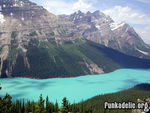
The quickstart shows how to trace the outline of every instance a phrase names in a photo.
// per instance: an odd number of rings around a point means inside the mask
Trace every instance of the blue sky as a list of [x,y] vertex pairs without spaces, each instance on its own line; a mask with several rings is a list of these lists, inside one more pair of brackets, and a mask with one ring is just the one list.
[[92,12],[96,10],[99,10],[110,16],[114,21],[118,23],[124,21],[131,25],[142,38],[146,43],[150,44],[150,0],[30,0],[44,7],[51,12],[57,15],[62,14],[70,14],[76,11],[80,10],[84,12],[90,11]]

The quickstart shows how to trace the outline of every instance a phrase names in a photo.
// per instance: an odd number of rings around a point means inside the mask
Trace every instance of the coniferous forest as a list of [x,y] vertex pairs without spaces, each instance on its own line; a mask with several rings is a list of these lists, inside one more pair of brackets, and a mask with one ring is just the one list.
[[[137,105],[140,101],[142,103],[149,102],[146,107],[150,109],[150,84],[140,84],[143,83],[150,83],[150,4],[150,0],[0,0],[0,113],[143,113],[144,109],[138,109],[137,106],[133,109],[117,108],[115,103],[127,103],[132,102]],[[110,107],[114,108],[113,110],[105,106],[106,102],[110,103]]]
[[148,84],[140,84],[142,85],[138,85],[131,89],[115,93],[110,94],[102,95],[97,96],[85,101],[83,101],[79,103],[74,104],[70,104],[67,98],[65,97],[63,98],[61,107],[60,105],[59,107],[57,100],[55,103],[50,102],[50,99],[47,95],[46,99],[43,98],[41,93],[38,102],[22,100],[16,100],[16,102],[12,102],[12,97],[8,94],[7,94],[2,98],[0,98],[0,113],[132,113],[132,110],[130,109],[119,109],[121,110],[116,109],[114,110],[104,109],[104,103],[105,101],[110,102],[115,102],[113,101],[122,102],[137,102],[137,99],[141,99],[144,100],[150,97],[150,85]]

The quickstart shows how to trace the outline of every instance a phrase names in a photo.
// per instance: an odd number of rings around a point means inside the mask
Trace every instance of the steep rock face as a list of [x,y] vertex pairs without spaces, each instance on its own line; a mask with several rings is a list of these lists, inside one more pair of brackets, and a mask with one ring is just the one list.
[[[62,43],[62,41],[67,40],[74,40],[77,38],[82,38],[81,34],[77,31],[76,27],[72,22],[68,21],[59,21],[59,20],[56,15],[53,14],[48,12],[47,10],[40,6],[38,6],[34,3],[33,3],[28,0],[3,0],[1,1],[0,2],[0,72],[5,76],[11,76],[11,73],[19,55],[22,54],[26,66],[30,67],[28,62],[28,58],[26,56],[31,39],[42,40],[47,40],[51,39],[56,41],[58,43]],[[7,67],[9,68],[4,68]]]
[[59,16],[60,18],[74,22],[74,23],[77,27],[79,32],[81,33],[84,38],[91,40],[97,43],[102,44],[108,47],[118,50],[123,53],[141,58],[145,58],[150,59],[150,46],[144,43],[140,36],[135,32],[133,28],[128,25],[128,24],[124,22],[120,23],[119,24],[114,22],[110,17],[99,11],[96,11],[92,13],[91,12],[83,13],[80,11],[78,11],[73,14],[69,15],[63,15]]
[[[0,69],[0,77],[19,77],[42,78],[65,77],[70,77],[91,74],[100,74],[114,71],[114,70],[122,68],[150,68],[150,61],[129,56],[109,48],[108,47],[114,48],[122,51],[121,47],[124,47],[124,43],[129,41],[131,45],[136,45],[138,52],[147,55],[150,54],[144,50],[142,50],[145,43],[140,39],[135,43],[133,36],[136,38],[137,36],[132,28],[129,29],[129,26],[126,24],[116,26],[111,18],[98,11],[91,13],[89,12],[86,14],[79,12],[69,16],[64,15],[60,16],[57,16],[49,12],[42,7],[35,4],[27,0],[2,0],[0,3]],[[119,39],[115,36],[119,34],[123,37]],[[98,44],[90,41],[89,40],[97,42],[106,46],[103,46]],[[136,43],[140,43],[137,48]],[[126,29],[126,32],[123,30]]]

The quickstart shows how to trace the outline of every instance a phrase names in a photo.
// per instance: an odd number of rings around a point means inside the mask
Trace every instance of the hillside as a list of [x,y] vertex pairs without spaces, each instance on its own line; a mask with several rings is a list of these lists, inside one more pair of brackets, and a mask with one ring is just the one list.
[[91,113],[132,113],[132,110],[104,110],[104,103],[107,102],[133,102],[137,103],[137,99],[146,100],[144,99],[150,98],[150,84],[142,84],[135,86],[135,87],[128,90],[123,91],[115,93],[102,95],[97,96],[90,99],[86,101],[82,102],[79,104],[77,104],[77,105],[80,109],[82,105],[83,107],[81,108],[85,109],[82,111],[85,111],[89,109],[93,112]]
[[[117,69],[124,68],[149,68],[150,66],[150,61],[148,60],[141,59],[123,54],[117,51],[95,43],[87,40],[66,41],[60,44],[56,43],[55,41],[51,39],[46,41],[39,41],[35,39],[36,40],[30,40],[29,46],[26,47],[27,51],[25,55],[21,49],[16,48],[12,48],[8,58],[5,62],[3,66],[2,73],[2,77],[6,77],[8,76],[15,77],[44,78],[65,77],[73,77],[82,75],[93,74],[99,74],[111,72]],[[16,61],[14,65],[13,63],[13,62],[16,56]]]

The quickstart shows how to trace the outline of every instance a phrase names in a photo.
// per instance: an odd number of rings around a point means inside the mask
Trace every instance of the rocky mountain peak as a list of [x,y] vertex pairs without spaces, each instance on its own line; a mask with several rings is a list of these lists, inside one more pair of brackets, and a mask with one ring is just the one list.
[[70,15],[62,17],[72,22],[76,25],[78,30],[82,35],[84,37],[97,43],[102,44],[108,47],[110,47],[126,54],[142,58],[149,58],[150,56],[150,46],[149,46],[146,44],[144,42],[141,38],[130,25],[125,22],[117,23],[109,16],[106,15],[102,12],[98,10],[92,13],[88,11],[87,13],[83,13],[79,11],[79,13],[74,13]]
[[[67,74],[69,73],[65,73],[72,63],[72,69],[77,68],[76,72],[80,70],[84,65],[85,67],[81,73],[97,72],[102,73],[105,66],[105,62],[101,65],[101,60],[105,59],[99,52],[97,48],[99,45],[102,50],[104,44],[105,49],[102,53],[109,49],[107,47],[111,48],[107,54],[108,56],[112,56],[111,51],[114,51],[113,55],[117,52],[112,49],[115,49],[126,54],[142,58],[149,58],[150,54],[150,47],[143,42],[143,41],[134,30],[134,29],[124,22],[119,24],[114,22],[110,17],[99,11],[91,12],[84,13],[80,11],[74,13],[70,15],[65,15],[57,16],[49,12],[41,6],[38,5],[27,0],[0,0],[0,70],[2,77],[7,77],[19,75],[18,72],[22,74],[27,75],[30,73],[37,76],[37,69],[40,70],[38,74],[43,73],[51,75],[57,75],[58,73]],[[88,51],[89,58],[93,58],[93,60],[87,59],[85,52]],[[109,65],[108,70],[114,66]],[[100,65],[97,65],[97,61],[100,61]],[[95,57],[91,56],[91,54],[95,54]],[[63,68],[67,63],[67,67]],[[32,73],[31,70],[36,70]],[[56,73],[52,70],[57,70]],[[89,40],[84,40],[83,38],[87,39]],[[89,52],[87,47],[89,47]],[[62,66],[59,65],[60,62]],[[85,71],[86,67],[88,69]],[[95,44],[97,43],[102,45]],[[95,59],[98,59],[96,62]],[[48,72],[52,71],[52,73]],[[74,74],[74,72],[70,72]],[[109,61],[112,62],[112,60]]]
[[38,6],[34,3],[33,3],[28,0],[2,0],[0,3],[1,9],[1,13],[5,16],[18,19],[23,20],[21,21],[27,20],[31,20],[32,18],[33,16],[33,18],[38,16],[41,17],[41,14],[47,16],[45,15],[49,15],[51,14],[51,19],[56,17],[54,16],[56,15],[54,15],[45,10],[42,6]]
[[74,21],[76,23],[81,23],[79,22],[85,23],[83,22],[91,23],[89,22],[101,23],[105,22],[109,23],[114,22],[109,16],[107,16],[102,12],[98,10],[92,13],[89,11],[86,13],[82,13],[84,12],[79,11],[79,13],[74,13],[70,15],[69,19],[70,21]]
[[91,14],[91,12],[89,11],[85,14]]
[[[24,54],[26,55],[27,49],[27,48],[31,43],[33,39],[40,41],[46,41],[50,39],[51,39],[57,42],[55,43],[60,43],[65,40],[74,40],[74,39],[82,37],[78,31],[77,30],[75,25],[71,22],[66,20],[67,21],[59,21],[57,16],[49,12],[41,6],[38,6],[38,5],[27,0],[0,0],[0,51],[0,71],[2,70],[4,63],[5,60],[10,58],[11,56],[10,55],[13,50],[17,51],[19,50]],[[12,65],[15,64],[16,58],[17,57],[19,53],[13,53],[13,58],[15,59]]]
[[106,15],[102,12],[98,10],[94,12],[93,11],[93,15],[98,18],[105,16]]
[[74,12],[79,15],[83,14],[84,13],[80,10],[76,11],[78,12]]

